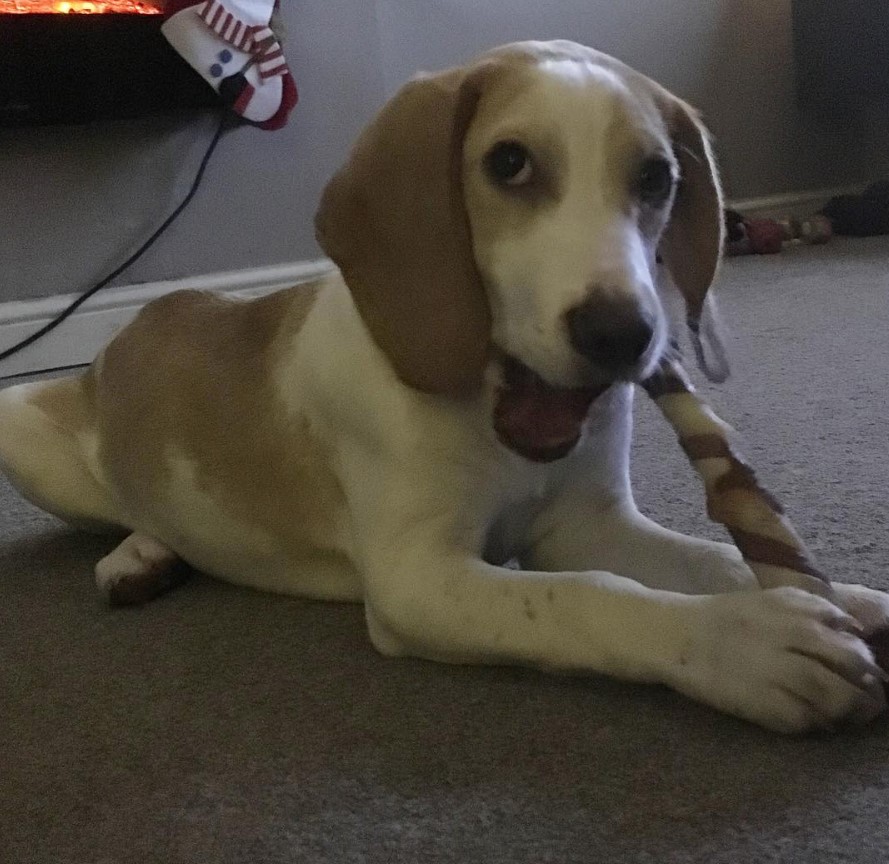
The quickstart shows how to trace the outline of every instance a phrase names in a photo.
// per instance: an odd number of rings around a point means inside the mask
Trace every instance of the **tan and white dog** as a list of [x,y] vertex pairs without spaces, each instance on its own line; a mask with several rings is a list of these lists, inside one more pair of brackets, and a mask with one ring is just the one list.
[[797,731],[871,719],[886,706],[878,673],[853,614],[869,628],[889,622],[887,595],[851,586],[836,586],[845,610],[795,589],[760,591],[734,547],[675,534],[639,515],[628,483],[633,384],[653,369],[669,338],[656,252],[694,315],[700,314],[718,264],[722,237],[720,188],[706,132],[689,106],[620,62],[571,42],[519,43],[490,52],[466,67],[416,79],[401,90],[373,121],[324,193],[317,220],[319,242],[341,270],[322,281],[245,303],[191,292],[175,293],[147,306],[80,377],[12,387],[0,393],[0,465],[26,498],[75,525],[131,532],[96,568],[98,586],[119,602],[157,592],[179,560],[228,581],[285,594],[364,603],[370,640],[382,653],[465,663],[511,663],[661,682],[708,704],[778,730]]

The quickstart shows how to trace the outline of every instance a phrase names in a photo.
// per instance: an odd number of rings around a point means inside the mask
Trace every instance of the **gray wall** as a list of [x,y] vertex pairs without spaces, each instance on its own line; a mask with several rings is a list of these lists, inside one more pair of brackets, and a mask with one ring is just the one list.
[[850,128],[849,120],[819,120],[798,109],[794,97],[790,0],[565,0],[534,2],[527,0],[438,0],[426,3],[409,0],[379,0],[385,88],[390,92],[418,66],[431,68],[456,62],[498,42],[531,38],[570,38],[609,52],[675,91],[701,109],[716,138],[728,194],[741,198],[844,184],[861,180],[861,160],[850,158],[849,147],[860,139],[857,128]]
[[[700,106],[716,136],[729,193],[737,198],[868,180],[870,148],[880,147],[875,133],[872,144],[846,121],[829,123],[799,113],[793,101],[789,0],[351,0],[283,0],[289,33],[287,51],[302,97],[287,129],[273,134],[243,127],[221,143],[198,199],[157,246],[119,282],[125,284],[311,258],[317,255],[310,222],[323,183],[345,152],[350,140],[386,96],[419,68],[433,69],[458,62],[489,46],[513,39],[567,37],[599,47],[635,66]],[[0,301],[79,290],[105,273],[136,247],[186,191],[212,129],[212,117],[95,127],[0,133]]]

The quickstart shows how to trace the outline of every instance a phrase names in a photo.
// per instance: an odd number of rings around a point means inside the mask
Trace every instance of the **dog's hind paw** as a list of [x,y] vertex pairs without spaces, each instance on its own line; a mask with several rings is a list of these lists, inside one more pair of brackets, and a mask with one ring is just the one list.
[[108,555],[99,561],[95,569],[96,585],[112,606],[137,605],[147,602],[181,583],[187,576],[187,565],[171,550],[150,536],[133,533]]

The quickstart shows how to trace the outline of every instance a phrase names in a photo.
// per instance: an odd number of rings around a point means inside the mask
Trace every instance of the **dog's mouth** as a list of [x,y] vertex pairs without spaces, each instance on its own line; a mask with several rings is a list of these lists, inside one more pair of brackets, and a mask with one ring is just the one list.
[[571,452],[580,439],[584,423],[592,402],[610,386],[612,382],[579,388],[564,388],[550,385],[526,365],[507,355],[502,358],[503,381],[498,393],[493,416],[495,432],[501,443],[528,459],[537,462],[548,462],[563,458]]

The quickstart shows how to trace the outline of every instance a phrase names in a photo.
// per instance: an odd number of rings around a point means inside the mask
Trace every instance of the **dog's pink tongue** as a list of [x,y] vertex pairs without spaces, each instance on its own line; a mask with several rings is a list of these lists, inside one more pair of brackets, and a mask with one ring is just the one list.
[[494,413],[494,428],[501,442],[530,460],[545,462],[564,457],[574,447],[580,437],[582,426],[592,402],[601,391],[589,389],[568,389],[552,387],[528,369],[513,362],[506,367],[505,383],[499,394]]

